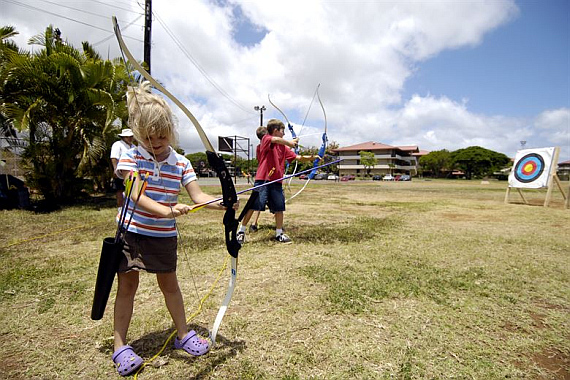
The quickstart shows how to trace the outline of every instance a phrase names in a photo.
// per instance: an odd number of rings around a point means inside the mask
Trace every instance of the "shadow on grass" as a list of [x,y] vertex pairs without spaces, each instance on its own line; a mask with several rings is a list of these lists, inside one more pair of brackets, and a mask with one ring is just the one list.
[[399,223],[394,217],[379,218],[369,217],[358,217],[345,222],[308,226],[304,226],[297,228],[293,227],[295,238],[301,241],[313,243],[331,244],[333,242],[347,243],[361,241],[359,242],[370,240],[376,238],[377,234],[385,233],[397,227]]
[[[129,343],[132,346],[134,351],[144,359],[147,367],[161,366],[168,363],[160,364],[160,357],[168,356],[173,359],[186,361],[190,366],[197,358],[181,350],[174,349],[174,336],[166,345],[160,356],[155,359],[156,364],[147,361],[154,357],[162,348],[175,329],[171,328],[166,330],[151,332]],[[209,352],[204,355],[199,371],[193,375],[188,377],[190,379],[199,379],[204,378],[216,368],[226,362],[231,358],[236,356],[240,352],[244,351],[246,347],[246,342],[241,340],[231,341],[218,334],[216,340],[216,344]],[[190,324],[187,329],[196,331],[201,337],[208,337],[208,330],[198,325]],[[101,346],[99,350],[104,354],[114,351],[112,340],[109,344]],[[144,368],[141,372],[149,369]]]

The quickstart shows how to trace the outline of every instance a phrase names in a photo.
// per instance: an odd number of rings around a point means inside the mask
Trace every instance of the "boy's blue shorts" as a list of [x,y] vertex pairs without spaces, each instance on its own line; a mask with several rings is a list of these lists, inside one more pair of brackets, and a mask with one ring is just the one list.
[[[285,211],[285,198],[281,182],[278,182],[262,187],[256,190],[259,194],[258,198],[252,207],[253,210],[258,211],[265,211],[265,205],[267,204],[271,213],[280,212]],[[268,181],[256,180],[253,186],[258,186]]]

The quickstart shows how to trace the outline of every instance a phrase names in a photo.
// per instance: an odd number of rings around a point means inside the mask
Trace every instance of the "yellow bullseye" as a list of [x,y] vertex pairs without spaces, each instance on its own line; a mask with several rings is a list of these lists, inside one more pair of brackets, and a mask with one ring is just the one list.
[[523,170],[524,173],[529,173],[533,171],[535,167],[534,166],[532,163],[528,163],[524,165]]

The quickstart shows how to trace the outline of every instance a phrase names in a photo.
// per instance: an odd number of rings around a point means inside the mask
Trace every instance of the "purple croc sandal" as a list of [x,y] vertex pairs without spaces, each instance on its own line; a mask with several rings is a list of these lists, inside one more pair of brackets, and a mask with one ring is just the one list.
[[142,358],[135,354],[131,346],[129,345],[125,345],[115,351],[112,356],[112,359],[116,366],[118,373],[122,376],[127,376],[131,374],[140,367],[143,363]]
[[177,349],[183,349],[188,353],[194,356],[199,356],[204,354],[209,351],[209,344],[207,340],[199,337],[194,330],[192,330],[180,341],[177,336],[174,342],[174,347]]

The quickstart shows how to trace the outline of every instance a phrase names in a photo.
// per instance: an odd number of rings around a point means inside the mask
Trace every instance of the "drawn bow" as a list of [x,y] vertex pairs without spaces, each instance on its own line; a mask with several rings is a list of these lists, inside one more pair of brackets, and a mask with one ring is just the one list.
[[[271,105],[280,112],[285,119],[287,123],[288,128],[291,134],[293,139],[297,138],[297,134],[295,133],[293,125],[292,125],[284,112],[275,104],[272,101],[269,94],[268,95],[268,100]],[[286,163],[285,174],[287,174],[290,164],[288,160]],[[297,145],[294,149],[295,154],[298,155],[299,153],[299,145]],[[298,161],[295,161],[295,166],[293,172],[293,173],[297,173],[296,172],[298,164]],[[291,178],[288,182],[288,187],[290,191]]]
[[313,168],[309,174],[305,183],[301,189],[287,200],[288,202],[297,196],[305,189],[309,182],[313,179],[317,172],[320,161],[324,158],[326,151],[328,141],[327,134],[327,119],[326,112],[319,93],[320,83],[317,87],[316,94],[324,116],[324,131],[322,135],[322,144],[318,152],[318,158],[315,159],[313,163]]
[[235,287],[237,276],[238,253],[241,246],[237,240],[237,229],[239,225],[239,220],[244,216],[246,211],[250,208],[255,198],[256,193],[253,193],[240,215],[240,219],[236,219],[233,207],[238,199],[235,188],[228,170],[222,157],[216,153],[204,130],[198,121],[182,102],[173,95],[149,74],[137,61],[128,49],[122,37],[116,17],[112,17],[115,33],[121,50],[126,56],[130,64],[147,80],[156,88],[176,104],[192,122],[206,150],[206,154],[210,165],[216,172],[221,184],[222,192],[223,204],[226,208],[223,221],[225,232],[225,240],[228,253],[231,255],[231,272],[228,290],[220,308],[211,331],[211,336],[212,344],[215,344],[216,335],[224,315],[230,303]]

